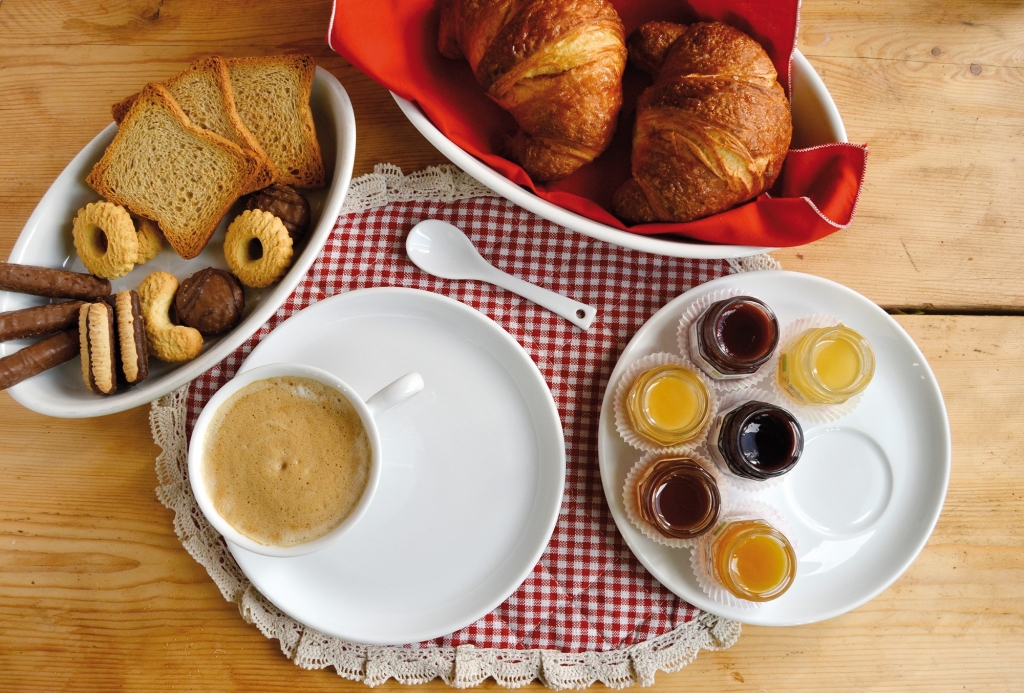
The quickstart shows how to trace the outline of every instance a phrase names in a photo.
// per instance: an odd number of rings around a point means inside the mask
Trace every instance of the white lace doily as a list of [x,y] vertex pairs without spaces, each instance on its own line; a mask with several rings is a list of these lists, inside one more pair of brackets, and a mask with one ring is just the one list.
[[[653,639],[615,651],[566,653],[556,650],[488,649],[467,645],[455,647],[371,646],[349,642],[310,629],[281,612],[253,587],[236,564],[221,536],[212,528],[201,513],[192,494],[187,471],[186,404],[188,385],[152,403],[150,421],[154,440],[162,451],[156,461],[158,500],[175,513],[174,528],[186,551],[206,569],[226,600],[237,604],[244,620],[255,625],[265,636],[279,640],[282,653],[302,668],[315,669],[334,667],[339,675],[374,687],[392,678],[403,684],[423,683],[438,678],[457,688],[473,687],[492,677],[501,687],[516,688],[538,680],[554,690],[585,688],[598,681],[612,688],[653,684],[656,671],[673,672],[692,662],[701,649],[723,649],[735,643],[741,633],[740,623],[704,613],[694,620]],[[344,215],[403,201],[453,201],[496,194],[452,165],[442,165],[405,176],[397,166],[378,163],[373,172],[353,181],[340,214]],[[780,268],[776,261],[766,255],[728,261],[735,272]]]

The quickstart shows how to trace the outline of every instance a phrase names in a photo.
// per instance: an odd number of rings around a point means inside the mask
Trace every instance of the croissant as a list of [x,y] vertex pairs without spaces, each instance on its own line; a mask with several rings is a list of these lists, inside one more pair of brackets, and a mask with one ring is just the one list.
[[505,143],[506,155],[522,166],[534,181],[558,180],[566,177],[602,153],[610,144],[622,102],[622,77],[627,57],[623,24],[611,4],[605,0],[442,0],[438,44],[440,52],[448,58],[465,58],[489,97],[513,116],[520,127]]
[[632,177],[613,196],[613,210],[626,222],[686,222],[723,211],[768,191],[778,177],[791,140],[792,126],[789,103],[770,58],[756,41],[737,29],[721,23],[700,23],[687,26],[655,21],[640,27],[628,40],[630,63],[650,73],[655,82],[638,97],[631,160]]

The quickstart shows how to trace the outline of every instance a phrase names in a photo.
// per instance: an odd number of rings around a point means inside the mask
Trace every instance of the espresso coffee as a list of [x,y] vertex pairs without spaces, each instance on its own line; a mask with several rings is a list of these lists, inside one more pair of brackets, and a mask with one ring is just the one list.
[[202,474],[208,496],[219,514],[239,532],[262,545],[292,546],[309,542],[330,532],[353,512],[365,491],[371,474],[372,452],[369,437],[357,411],[345,397],[332,388],[309,378],[287,376],[255,381],[235,393],[216,412],[205,439]]

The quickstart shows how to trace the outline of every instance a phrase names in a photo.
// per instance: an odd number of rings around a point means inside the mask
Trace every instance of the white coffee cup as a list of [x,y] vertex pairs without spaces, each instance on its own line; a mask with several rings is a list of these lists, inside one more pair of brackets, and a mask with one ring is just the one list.
[[[380,478],[381,468],[380,438],[375,419],[408,399],[424,388],[423,378],[416,372],[407,373],[379,391],[364,402],[354,390],[339,378],[323,370],[308,365],[280,363],[266,365],[239,373],[209,400],[196,422],[189,445],[188,466],[190,482],[199,507],[214,528],[229,542],[247,550],[267,556],[283,557],[303,555],[322,549],[357,523],[369,508]],[[371,453],[370,474],[365,490],[353,511],[337,526],[327,533],[311,541],[291,546],[266,545],[253,540],[237,530],[218,513],[206,489],[202,472],[206,439],[210,424],[220,407],[234,394],[251,383],[277,377],[296,377],[314,380],[340,393],[358,413],[370,443]]]

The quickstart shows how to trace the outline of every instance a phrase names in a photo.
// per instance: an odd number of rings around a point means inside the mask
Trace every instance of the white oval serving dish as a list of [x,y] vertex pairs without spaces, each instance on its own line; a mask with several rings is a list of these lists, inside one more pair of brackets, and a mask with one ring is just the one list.
[[[242,322],[227,334],[206,338],[202,353],[194,360],[181,364],[170,364],[151,359],[149,379],[136,386],[105,397],[94,394],[83,383],[80,361],[76,358],[8,389],[14,399],[29,409],[47,415],[66,418],[92,417],[123,411],[151,401],[187,383],[225,358],[267,321],[291,293],[312,264],[333,229],[350,184],[355,152],[355,117],[348,95],[338,80],[323,68],[317,67],[310,101],[326,168],[333,173],[328,188],[305,192],[311,208],[311,230],[287,274],[276,284],[261,290],[246,289],[246,306]],[[84,180],[118,130],[112,123],[91,141],[66,167],[36,206],[11,253],[8,262],[85,271],[73,248],[71,229],[76,212],[87,203],[101,199]],[[181,280],[206,267],[226,268],[222,247],[225,229],[231,218],[229,213],[203,252],[193,260],[184,260],[166,246],[158,257],[112,282],[114,292],[136,288],[149,273],[159,270],[171,272]],[[0,311],[9,311],[47,303],[47,299],[9,292],[0,292]],[[8,355],[30,343],[30,339],[0,343],[0,355]]]

